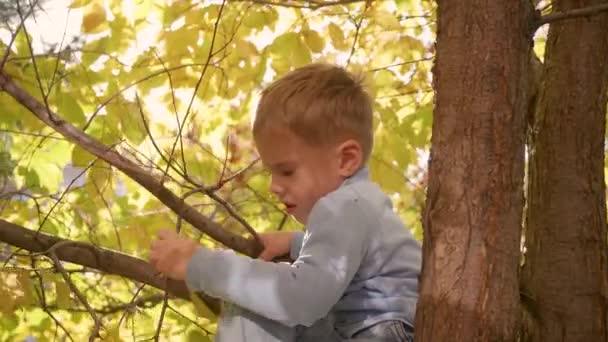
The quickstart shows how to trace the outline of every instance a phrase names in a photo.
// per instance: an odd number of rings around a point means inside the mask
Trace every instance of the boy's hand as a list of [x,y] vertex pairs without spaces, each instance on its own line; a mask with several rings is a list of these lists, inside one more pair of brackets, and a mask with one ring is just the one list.
[[178,280],[185,280],[188,263],[196,250],[200,246],[196,241],[180,237],[175,231],[162,229],[158,233],[158,240],[153,241],[149,256],[149,261],[157,271],[171,278]]
[[295,232],[289,231],[284,232],[275,232],[259,234],[259,236],[264,246],[264,249],[258,258],[268,261],[272,261],[274,258],[288,255],[289,257],[291,241]]

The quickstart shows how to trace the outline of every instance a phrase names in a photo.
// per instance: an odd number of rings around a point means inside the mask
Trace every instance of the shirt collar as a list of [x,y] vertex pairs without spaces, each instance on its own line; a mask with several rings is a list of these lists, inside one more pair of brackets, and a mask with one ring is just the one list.
[[369,171],[367,167],[363,167],[356,172],[350,177],[345,180],[342,184],[343,185],[351,184],[351,183],[364,180],[369,180]]

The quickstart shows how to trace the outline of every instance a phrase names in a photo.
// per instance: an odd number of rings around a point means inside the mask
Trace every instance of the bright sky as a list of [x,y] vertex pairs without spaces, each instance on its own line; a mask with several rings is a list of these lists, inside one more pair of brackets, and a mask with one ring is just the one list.
[[[30,17],[26,22],[26,28],[33,38],[33,45],[34,51],[38,53],[43,51],[43,43],[50,44],[61,42],[64,32],[64,27],[66,32],[66,37],[65,41],[69,42],[73,36],[73,32],[78,32],[81,24],[81,13],[80,9],[68,10],[71,0],[46,0],[43,5],[44,11],[35,11],[35,17]],[[5,30],[0,30],[0,40],[8,42],[10,38],[10,33]]]

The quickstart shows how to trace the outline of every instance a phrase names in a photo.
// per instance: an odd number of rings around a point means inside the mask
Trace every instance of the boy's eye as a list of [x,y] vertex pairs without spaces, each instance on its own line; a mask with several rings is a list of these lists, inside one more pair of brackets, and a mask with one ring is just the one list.
[[292,170],[284,170],[280,171],[280,173],[282,176],[290,176],[295,172]]

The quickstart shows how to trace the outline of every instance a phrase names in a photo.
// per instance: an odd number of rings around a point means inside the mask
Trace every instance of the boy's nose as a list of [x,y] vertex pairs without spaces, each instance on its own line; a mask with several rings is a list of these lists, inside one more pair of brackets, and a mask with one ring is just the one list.
[[280,197],[283,192],[283,187],[279,185],[276,181],[277,180],[272,179],[270,188],[271,192]]

